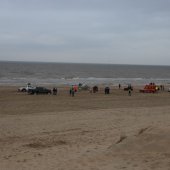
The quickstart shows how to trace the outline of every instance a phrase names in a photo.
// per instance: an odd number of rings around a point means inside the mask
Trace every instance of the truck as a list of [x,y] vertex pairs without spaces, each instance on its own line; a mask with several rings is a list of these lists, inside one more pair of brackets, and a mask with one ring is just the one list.
[[145,87],[144,88],[139,90],[139,92],[144,93],[154,93],[158,92],[159,89],[160,88],[153,83],[148,84],[150,85],[145,85]]
[[18,92],[28,92],[28,90],[33,89],[34,89],[36,88],[32,86],[31,83],[29,83],[24,87],[22,87],[18,88]]
[[50,94],[53,92],[51,90],[44,87],[37,87],[33,89],[29,89],[28,92],[28,94],[33,94],[31,95],[36,94],[38,94],[36,95],[41,94]]

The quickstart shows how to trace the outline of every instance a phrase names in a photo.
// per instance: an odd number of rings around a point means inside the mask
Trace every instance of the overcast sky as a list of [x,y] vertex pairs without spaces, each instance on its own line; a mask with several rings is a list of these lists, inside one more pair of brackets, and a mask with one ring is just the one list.
[[62,62],[95,63],[131,64],[142,64],[165,65],[170,65],[170,0],[0,0],[0,60],[23,61],[47,61]]

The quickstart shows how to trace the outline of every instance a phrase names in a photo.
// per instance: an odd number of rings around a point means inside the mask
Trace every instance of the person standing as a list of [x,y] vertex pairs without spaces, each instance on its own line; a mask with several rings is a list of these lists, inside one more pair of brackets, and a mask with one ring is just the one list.
[[69,91],[70,97],[72,94],[73,87],[71,86]]
[[53,88],[53,95],[57,95],[57,88]]
[[131,88],[128,88],[128,95],[131,96]]
[[73,87],[72,89],[72,93],[71,91],[72,97],[74,97],[75,91]]
[[119,90],[121,88],[121,84],[119,84]]

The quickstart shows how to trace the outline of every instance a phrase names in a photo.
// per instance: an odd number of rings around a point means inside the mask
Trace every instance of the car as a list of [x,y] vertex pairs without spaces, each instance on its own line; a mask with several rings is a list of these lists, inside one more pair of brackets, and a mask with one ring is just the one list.
[[170,92],[170,88],[169,87],[168,92]]
[[37,87],[33,89],[29,89],[28,92],[28,94],[50,94],[53,92],[51,90],[44,87]]
[[29,82],[26,87],[22,87],[18,88],[18,92],[28,92],[28,90],[33,89],[35,89],[35,87],[33,87]]

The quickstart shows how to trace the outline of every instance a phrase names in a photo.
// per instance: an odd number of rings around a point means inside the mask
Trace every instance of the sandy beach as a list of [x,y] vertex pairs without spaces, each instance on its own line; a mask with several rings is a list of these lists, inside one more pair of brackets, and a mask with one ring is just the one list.
[[111,94],[105,95],[102,88],[98,93],[94,94],[84,91],[76,93],[75,97],[70,97],[68,91],[67,87],[59,88],[59,92],[57,96],[53,95],[29,95],[25,93],[16,92],[18,87],[6,87],[0,86],[0,170],[127,170],[170,170],[170,149],[169,145],[170,141],[170,93],[163,91],[153,94],[147,94],[139,93],[139,87],[136,87],[131,96],[128,96],[128,93],[115,87],[111,88]]

